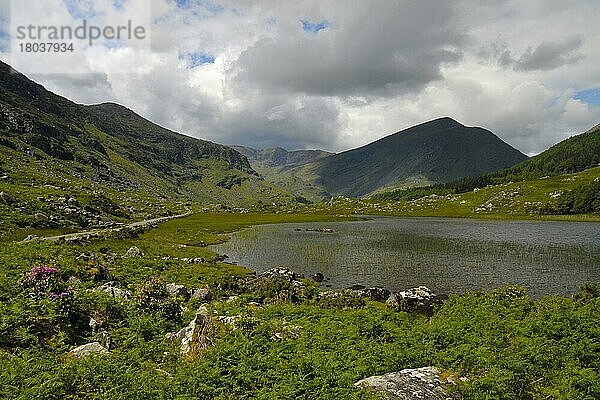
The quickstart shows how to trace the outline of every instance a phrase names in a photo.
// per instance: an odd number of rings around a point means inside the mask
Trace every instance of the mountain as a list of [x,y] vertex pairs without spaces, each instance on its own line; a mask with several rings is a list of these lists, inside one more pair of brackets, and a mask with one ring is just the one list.
[[524,180],[577,172],[593,167],[600,166],[600,124],[585,132],[567,139],[553,146],[547,150],[525,161],[507,169],[490,175],[492,179],[503,178],[506,180]]
[[262,168],[285,167],[287,168],[306,164],[329,156],[333,154],[322,150],[304,150],[288,151],[282,148],[271,148],[259,150],[243,146],[230,146],[247,157],[252,167],[258,170]]
[[525,155],[504,142],[488,130],[476,127],[467,127],[450,118],[441,118],[403,130],[362,147],[331,156],[293,169],[279,178],[278,182],[286,179],[301,180],[320,189],[323,195],[342,195],[352,197],[362,197],[373,193],[405,187],[421,186],[430,184],[449,182],[463,177],[480,175],[512,166],[527,159]]
[[296,195],[296,200],[301,201],[309,200],[318,201],[327,197],[328,193],[320,186],[312,182],[304,176],[296,176],[297,171],[303,166],[330,156],[333,154],[322,150],[304,150],[290,151],[280,148],[272,148],[260,150],[242,146],[234,146],[232,147],[247,157],[253,169],[254,169],[268,181],[273,183],[287,191]]
[[246,157],[229,147],[182,135],[156,125],[122,106],[110,103],[88,106],[77,104],[53,93],[12,69],[6,64],[0,62],[0,178],[0,191],[9,202],[0,200],[0,218],[24,219],[17,225],[46,227],[93,224],[79,216],[57,211],[51,204],[56,204],[57,199],[72,198],[72,204],[81,204],[82,209],[99,200],[111,205],[95,215],[106,218],[136,217],[182,210],[174,204],[190,201],[205,203],[221,203],[233,206],[243,206],[259,202],[267,203],[292,201],[293,197],[263,180],[252,168]]

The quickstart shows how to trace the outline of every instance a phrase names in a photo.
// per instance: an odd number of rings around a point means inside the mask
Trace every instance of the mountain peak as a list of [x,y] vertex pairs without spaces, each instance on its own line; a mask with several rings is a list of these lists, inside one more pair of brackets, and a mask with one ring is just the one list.
[[466,126],[448,116],[439,118],[417,125],[434,129],[449,129],[459,127],[464,127]]

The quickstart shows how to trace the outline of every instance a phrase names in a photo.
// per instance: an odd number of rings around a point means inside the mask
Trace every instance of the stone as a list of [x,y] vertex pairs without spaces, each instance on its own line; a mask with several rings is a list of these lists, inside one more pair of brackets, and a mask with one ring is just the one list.
[[126,258],[138,258],[143,257],[143,254],[139,248],[135,246],[133,246],[129,248],[123,257]]
[[324,281],[325,279],[324,275],[322,273],[318,272],[310,276],[312,280],[313,280],[318,283],[320,283]]
[[93,342],[74,348],[68,354],[76,358],[86,357],[93,354],[107,354],[109,353],[108,349],[103,346],[98,342]]
[[289,282],[296,280],[296,276],[295,272],[290,269],[286,267],[276,267],[268,270],[260,274],[258,278],[265,278],[269,279],[273,278],[277,278],[285,280]]
[[393,306],[398,311],[422,313],[428,315],[432,315],[435,306],[440,305],[442,302],[440,298],[425,286],[419,286],[419,287],[395,293],[395,305],[393,301],[387,304]]
[[191,293],[190,298],[201,302],[207,302],[212,300],[213,298],[212,294],[209,288],[196,288],[191,290]]
[[209,322],[210,319],[208,309],[203,306],[198,309],[195,317],[188,325],[177,332],[173,333],[167,333],[165,337],[169,340],[175,341],[180,343],[180,353],[183,355],[189,355],[194,350],[199,350],[207,347],[206,326]]
[[131,292],[120,288],[116,287],[114,282],[108,282],[100,286],[93,290],[104,292],[110,294],[113,298],[117,298],[125,300],[129,300],[131,297]]
[[24,242],[31,242],[37,240],[39,237],[36,235],[30,234],[32,235],[28,235],[23,241]]
[[390,296],[391,292],[385,288],[379,287],[371,287],[369,288],[365,288],[358,291],[361,297],[369,298],[372,301],[382,302],[386,302]]
[[399,372],[394,372],[379,376],[372,376],[359,381],[355,385],[356,387],[369,388],[382,394],[389,400],[451,400],[456,398],[446,393],[445,386],[440,379],[440,371],[433,367],[424,367],[415,369],[405,369]]
[[189,297],[188,296],[188,292],[187,288],[183,285],[175,284],[176,283],[171,283],[166,285],[166,289],[170,295],[173,295],[185,298]]

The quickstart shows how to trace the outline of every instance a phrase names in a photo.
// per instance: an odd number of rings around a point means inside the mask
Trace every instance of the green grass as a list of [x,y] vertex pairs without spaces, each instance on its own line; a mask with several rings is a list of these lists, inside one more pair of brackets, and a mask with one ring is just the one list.
[[600,167],[595,167],[581,172],[528,181],[512,182],[505,184],[489,186],[465,193],[442,195],[431,195],[412,200],[386,201],[367,200],[343,198],[335,198],[331,203],[317,204],[306,207],[306,211],[321,213],[326,210],[333,213],[346,214],[387,215],[419,217],[445,217],[499,219],[531,219],[554,220],[589,221],[600,221],[600,215],[594,214],[570,215],[543,215],[543,209],[558,202],[561,195],[583,184],[588,184],[600,178]]
[[[250,272],[243,267],[212,261],[216,255],[205,246],[225,240],[224,234],[255,224],[343,220],[349,218],[322,214],[197,213],[189,217],[166,222],[135,237],[111,237],[80,245],[56,243],[4,243],[0,249],[0,381],[0,398],[19,399],[370,399],[374,395],[355,389],[354,382],[371,375],[431,365],[469,379],[452,388],[466,399],[594,399],[599,397],[600,331],[596,320],[600,309],[600,297],[593,289],[577,299],[548,297],[533,301],[520,288],[507,288],[488,293],[478,292],[452,297],[430,317],[388,310],[381,303],[370,303],[359,309],[325,308],[311,296],[290,302],[280,295],[291,288],[285,285],[259,286],[250,291],[242,282]],[[208,284],[216,294],[241,295],[237,302],[229,303],[218,298],[207,306],[221,315],[233,316],[242,324],[236,330],[216,324],[211,346],[190,360],[179,357],[177,348],[163,337],[167,331],[175,331],[188,324],[198,304],[193,301],[180,303],[186,308],[181,319],[138,308],[136,300],[126,303],[87,290],[111,278],[136,293],[153,277],[194,287]],[[76,289],[73,308],[68,318],[51,303],[35,301],[25,296],[19,282],[25,272],[38,263],[59,267],[64,279],[75,275],[84,282]],[[76,345],[100,339],[86,328],[89,314],[102,321],[111,336],[114,346],[109,356],[74,359],[64,355]],[[120,258],[130,246],[137,246],[145,253],[143,258]],[[293,325],[295,334],[282,341],[272,339],[274,333]],[[180,258],[205,257],[206,263],[187,263]],[[96,258],[86,261],[78,256],[96,252]],[[266,302],[261,308],[248,303],[259,298]],[[110,277],[100,275],[105,266]]]

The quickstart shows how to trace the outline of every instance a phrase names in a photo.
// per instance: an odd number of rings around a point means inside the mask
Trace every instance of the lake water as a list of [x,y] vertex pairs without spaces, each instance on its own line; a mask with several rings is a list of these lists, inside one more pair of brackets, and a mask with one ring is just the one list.
[[[343,288],[357,284],[367,286],[382,286],[394,291],[424,285],[441,294],[461,293],[467,290],[492,289],[511,283],[522,285],[535,297],[547,294],[574,294],[583,283],[600,283],[600,223],[514,221],[488,221],[461,219],[423,218],[377,218],[366,221],[327,223],[297,223],[255,226],[232,234],[229,241],[212,247],[215,251],[229,256],[230,260],[260,272],[275,266],[288,266],[297,272],[307,276],[321,271],[329,280],[322,283],[333,288]],[[315,228],[331,228],[333,233],[306,231]]]

